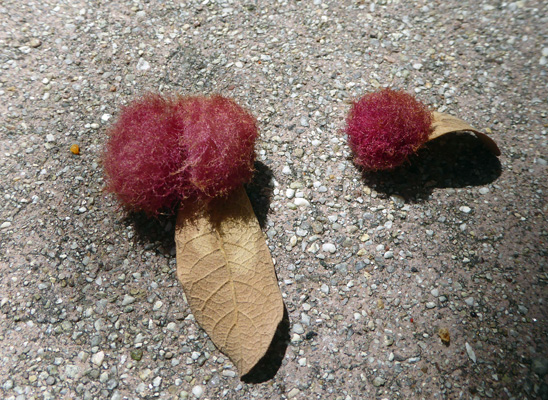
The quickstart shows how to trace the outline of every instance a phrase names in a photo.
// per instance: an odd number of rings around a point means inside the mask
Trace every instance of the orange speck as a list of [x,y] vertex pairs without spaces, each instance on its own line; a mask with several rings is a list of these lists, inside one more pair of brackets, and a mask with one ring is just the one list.
[[78,145],[77,144],[73,144],[70,148],[70,150],[73,154],[77,155],[80,154],[80,149]]

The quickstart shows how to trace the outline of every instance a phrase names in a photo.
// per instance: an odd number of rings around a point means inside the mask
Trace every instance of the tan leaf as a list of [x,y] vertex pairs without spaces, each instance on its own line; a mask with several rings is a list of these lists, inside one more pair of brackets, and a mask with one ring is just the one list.
[[432,140],[449,133],[460,131],[469,131],[475,133],[480,140],[486,145],[491,152],[498,157],[501,153],[495,141],[486,134],[477,130],[464,121],[460,119],[444,113],[433,112],[433,122],[432,126],[433,130],[429,136],[428,140]]
[[284,307],[271,256],[264,237],[243,186],[227,198],[213,201],[206,210],[193,217],[188,217],[183,211],[179,211],[175,236],[177,251],[177,273],[195,319],[208,334],[216,346],[233,361],[241,375],[247,374],[265,354],[272,340],[277,327],[283,317]]

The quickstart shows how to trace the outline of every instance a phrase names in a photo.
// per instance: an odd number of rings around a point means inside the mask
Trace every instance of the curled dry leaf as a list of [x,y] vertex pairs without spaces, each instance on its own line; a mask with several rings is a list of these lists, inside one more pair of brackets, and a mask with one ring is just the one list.
[[479,139],[483,142],[490,151],[498,157],[501,153],[495,141],[486,134],[474,128],[466,122],[460,119],[444,113],[432,112],[433,117],[432,130],[428,138],[428,141],[432,140],[449,133],[461,131],[469,131],[475,133]]
[[181,210],[178,215],[175,237],[177,252],[177,274],[188,300],[191,310],[200,326],[206,331],[216,346],[230,358],[242,375],[248,373],[266,353],[273,338],[277,327],[283,317],[284,307],[271,256],[264,237],[243,186],[225,199],[213,200],[205,211],[191,217]]
[[449,345],[450,343],[450,334],[447,328],[440,328],[438,332],[438,335],[443,343],[446,345]]

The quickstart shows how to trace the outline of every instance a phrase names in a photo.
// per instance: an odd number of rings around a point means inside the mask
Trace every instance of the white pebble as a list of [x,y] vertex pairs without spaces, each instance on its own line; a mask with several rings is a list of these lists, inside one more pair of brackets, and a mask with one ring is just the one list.
[[336,248],[334,244],[330,243],[324,243],[322,246],[322,250],[325,252],[333,253],[332,254],[336,252]]
[[96,365],[97,366],[101,366],[104,360],[105,355],[103,351],[100,351],[92,356],[91,359],[92,363]]
[[294,189],[288,188],[286,191],[286,196],[288,199],[292,199],[293,198],[295,194],[295,190]]
[[6,229],[12,226],[12,223],[8,221],[5,222],[4,222],[0,225],[0,229]]
[[304,329],[302,325],[297,323],[293,325],[293,332],[298,334],[302,334],[304,333]]
[[465,345],[466,351],[470,359],[475,363],[476,363],[476,356],[474,351],[472,347],[466,342]]
[[282,173],[286,175],[290,175],[292,172],[289,166],[287,166],[287,165],[283,167],[282,172]]
[[291,246],[294,247],[297,243],[298,239],[297,236],[293,235],[290,239],[290,241],[289,241]]
[[46,137],[46,141],[49,142],[54,142],[55,140],[55,136],[52,134],[47,134]]
[[459,209],[460,211],[465,213],[467,214],[471,212],[471,208],[467,206],[461,206]]
[[136,68],[140,71],[145,71],[150,69],[150,65],[149,62],[148,62],[142,58],[139,58]]
[[153,307],[153,311],[157,311],[160,310],[163,305],[163,302],[159,300],[155,302]]
[[288,392],[287,397],[289,399],[295,398],[300,392],[301,391],[297,388],[293,388]]
[[484,195],[488,193],[489,193],[489,188],[485,187],[481,188],[480,187],[479,192],[480,194]]
[[310,205],[310,204],[306,199],[302,198],[297,198],[294,200],[294,204],[298,206],[306,207]]
[[203,394],[203,388],[201,386],[197,385],[192,388],[192,392],[193,394],[196,398],[200,398]]
[[226,369],[222,371],[222,374],[223,376],[232,378],[236,376],[236,375],[235,371]]
[[167,325],[166,329],[173,332],[177,331],[177,324],[173,322],[171,322]]

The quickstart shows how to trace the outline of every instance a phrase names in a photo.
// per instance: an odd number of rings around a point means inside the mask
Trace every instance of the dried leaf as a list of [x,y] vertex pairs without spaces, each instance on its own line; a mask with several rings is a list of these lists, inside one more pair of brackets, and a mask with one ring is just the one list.
[[279,288],[272,259],[264,237],[243,187],[225,199],[213,201],[208,208],[192,218],[182,211],[178,213],[175,237],[177,249],[177,274],[196,320],[208,334],[217,347],[233,361],[242,376],[248,373],[266,353],[279,323],[283,317],[283,302]]
[[450,334],[447,328],[440,328],[438,332],[438,335],[443,343],[446,345],[449,345],[450,343]]
[[433,112],[433,121],[432,126],[433,130],[429,136],[428,140],[432,140],[449,133],[461,131],[467,131],[474,132],[477,136],[486,146],[491,152],[497,156],[500,156],[501,152],[494,140],[490,138],[487,134],[477,130],[464,121],[460,119],[444,113]]

